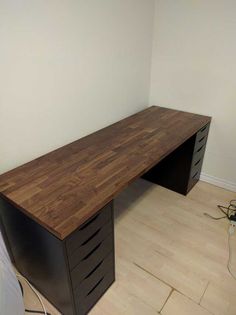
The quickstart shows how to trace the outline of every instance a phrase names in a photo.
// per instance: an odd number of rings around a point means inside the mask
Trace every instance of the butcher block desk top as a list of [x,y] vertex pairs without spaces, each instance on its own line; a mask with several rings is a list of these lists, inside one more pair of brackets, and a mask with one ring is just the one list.
[[153,106],[105,128],[25,164],[0,176],[0,196],[5,199],[48,230],[60,239],[64,239],[111,200],[131,182],[142,175],[174,150],[210,121],[210,117]]

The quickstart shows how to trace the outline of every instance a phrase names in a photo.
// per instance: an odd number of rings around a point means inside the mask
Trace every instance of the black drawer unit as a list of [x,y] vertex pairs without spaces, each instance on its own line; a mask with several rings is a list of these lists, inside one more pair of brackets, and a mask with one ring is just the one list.
[[185,195],[189,192],[198,181],[200,176],[208,135],[210,123],[203,127],[195,134],[150,170],[145,174],[144,173],[143,178],[147,180],[155,183],[172,190]]
[[115,277],[114,258],[114,231],[113,212],[111,204],[108,204],[101,210],[72,234],[66,241],[66,247],[72,284],[74,303],[75,301],[76,314],[83,315],[87,313],[98,300],[101,296],[114,281]]
[[[114,228],[113,201],[108,204],[64,240],[60,240],[34,221],[13,206],[1,199],[0,200],[1,217],[2,219],[1,226],[6,241],[9,246],[8,249],[12,260],[15,264],[17,269],[42,293],[46,296],[49,301],[64,315],[83,315],[87,314],[114,281],[115,277],[114,244]],[[5,228],[8,230],[7,237],[4,233]],[[34,238],[31,237],[34,230]]]
[[200,177],[206,146],[206,144],[208,136],[210,124],[208,124],[199,130],[196,135],[195,138],[194,148],[192,158],[191,168],[190,175],[188,183],[188,191],[197,183]]

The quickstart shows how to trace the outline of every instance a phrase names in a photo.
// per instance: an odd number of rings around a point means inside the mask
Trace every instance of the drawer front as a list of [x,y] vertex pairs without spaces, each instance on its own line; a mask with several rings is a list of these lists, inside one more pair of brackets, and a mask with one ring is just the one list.
[[201,160],[197,162],[196,166],[192,167],[190,175],[190,179],[199,178],[200,176],[202,166],[203,162],[203,157]]
[[194,153],[193,158],[193,164],[197,163],[199,159],[203,158],[204,156],[205,151],[206,147],[206,142],[204,145],[200,146],[200,148]]
[[92,218],[87,221],[76,231],[66,240],[66,244],[68,255],[69,256],[71,256],[75,250],[83,244],[107,222],[111,220],[112,220],[112,203],[109,203],[95,215]]
[[203,159],[203,155],[197,155],[193,157],[192,165],[192,169],[199,167],[197,166],[201,164],[202,164]]
[[209,130],[210,124],[208,124],[205,126],[197,132],[195,145],[194,152],[197,152],[200,148],[200,151],[202,147],[206,144]]
[[112,271],[114,271],[114,253],[112,252],[101,261],[88,275],[78,286],[75,290],[76,299],[77,298],[82,299],[87,296],[92,292],[96,285],[100,280],[104,278],[106,274]]
[[203,163],[203,157],[200,158],[200,160],[198,156],[195,160],[193,157],[193,162],[189,179],[188,184],[188,191],[193,188],[193,187],[198,181],[200,177],[202,165]]
[[113,231],[113,222],[110,220],[104,225],[95,230],[95,232],[78,247],[77,247],[75,251],[70,253],[70,255],[68,255],[69,265],[71,270],[78,264],[87,256],[101,243],[105,240],[107,236],[111,234]]
[[90,253],[87,254],[82,260],[71,272],[72,285],[75,288],[99,265],[110,252],[113,252],[114,248],[114,239],[113,234],[112,232],[105,240],[101,242],[92,249]]
[[114,271],[112,270],[111,270],[105,274],[101,279],[99,279],[85,296],[76,296],[75,299],[76,307],[78,314],[82,315],[86,315],[89,311],[96,303],[106,291],[114,281],[115,279]]
[[188,185],[188,192],[199,180],[201,172],[201,168],[200,170],[198,170],[190,177]]
[[195,152],[193,156],[191,168],[191,175],[193,176],[199,168],[200,167],[201,167],[203,163],[204,155],[206,146],[205,144],[199,152]]

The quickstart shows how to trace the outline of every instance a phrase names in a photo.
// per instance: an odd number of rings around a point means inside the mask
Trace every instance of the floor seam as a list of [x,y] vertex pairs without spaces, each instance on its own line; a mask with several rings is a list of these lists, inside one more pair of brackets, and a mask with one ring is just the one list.
[[198,304],[201,306],[201,303],[204,296],[207,290],[210,283],[210,281],[208,281],[205,289],[200,299]]
[[213,315],[215,314],[211,312],[213,311],[211,311],[207,308],[202,305],[201,303],[208,288],[210,284],[210,281],[208,281],[207,285],[200,299],[199,303],[198,303],[200,307],[208,312],[210,312],[208,313]]
[[162,311],[166,305],[173,292],[175,291],[172,287],[171,290],[169,294],[162,307],[159,312],[161,314]]
[[172,289],[177,291],[177,289],[173,287],[169,284],[163,280],[159,278],[155,275],[143,267],[138,264],[134,262],[132,263],[137,267],[150,275],[166,285]]

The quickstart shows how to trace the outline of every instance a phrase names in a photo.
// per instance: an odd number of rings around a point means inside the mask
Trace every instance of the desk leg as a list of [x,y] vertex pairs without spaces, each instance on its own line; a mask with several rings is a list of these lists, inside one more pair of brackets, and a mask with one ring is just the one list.
[[191,168],[194,150],[196,135],[193,136],[165,158],[158,164],[145,174],[144,173],[143,178],[147,180],[162,186],[179,193],[185,195],[188,193],[190,187],[189,184],[191,172]]

